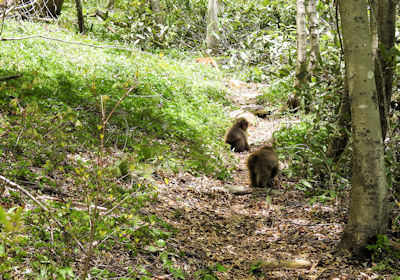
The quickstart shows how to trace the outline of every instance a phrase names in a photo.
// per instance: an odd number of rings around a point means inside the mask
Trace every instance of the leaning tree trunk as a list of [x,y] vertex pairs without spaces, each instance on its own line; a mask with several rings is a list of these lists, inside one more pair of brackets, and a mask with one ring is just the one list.
[[385,168],[383,154],[383,146],[379,116],[379,110],[375,85],[374,70],[371,41],[367,9],[367,4],[365,0],[339,0],[339,6],[343,36],[346,73],[349,85],[350,103],[352,120],[353,142],[353,153],[352,186],[349,216],[339,247],[339,253],[350,253],[354,255],[362,255],[365,247],[373,237],[385,230],[387,225],[384,220],[386,216],[384,204],[386,196]]
[[218,5],[217,0],[209,0],[208,3],[208,13],[207,28],[206,41],[207,49],[211,49],[214,53],[218,52],[219,47],[218,32]]
[[307,0],[307,6],[308,24],[310,36],[310,49],[309,64],[308,69],[310,73],[315,74],[316,71],[318,67],[319,61],[320,52],[319,47],[319,43],[318,20],[318,16],[316,8],[316,0]]

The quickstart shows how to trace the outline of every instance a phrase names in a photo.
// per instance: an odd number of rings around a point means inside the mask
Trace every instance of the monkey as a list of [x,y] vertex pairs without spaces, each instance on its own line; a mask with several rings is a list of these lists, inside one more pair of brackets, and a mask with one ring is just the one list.
[[225,135],[225,142],[228,143],[235,152],[242,152],[245,150],[249,150],[249,146],[247,140],[247,131],[249,124],[249,123],[245,118],[241,117],[236,120],[232,127],[231,126]]
[[216,68],[217,71],[219,71],[219,69],[218,65],[215,60],[211,57],[200,57],[202,58],[197,58],[196,57],[195,62],[200,64],[203,65],[211,65],[212,67]]
[[272,185],[272,181],[274,177],[278,174],[279,168],[279,162],[278,157],[273,148],[269,146],[264,146],[259,149],[251,154],[248,158],[247,163],[247,167],[249,171],[250,179],[250,187],[254,187],[265,188]]

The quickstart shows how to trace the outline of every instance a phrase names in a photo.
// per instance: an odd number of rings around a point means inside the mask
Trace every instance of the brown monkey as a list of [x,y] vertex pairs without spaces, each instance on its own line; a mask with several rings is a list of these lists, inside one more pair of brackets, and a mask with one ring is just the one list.
[[272,185],[272,179],[277,175],[279,168],[278,164],[279,164],[278,156],[274,151],[272,147],[268,146],[264,146],[259,149],[251,154],[248,158],[247,162],[247,166],[249,171],[250,179],[250,187],[260,187],[265,188]]
[[215,68],[219,71],[219,69],[218,65],[215,60],[211,57],[203,57],[199,58],[196,58],[195,62],[200,64],[203,65],[210,65]]
[[242,152],[245,150],[249,150],[249,146],[247,140],[247,129],[249,125],[249,123],[245,118],[241,117],[236,120],[234,124],[227,132],[225,136],[225,142],[228,143],[235,152]]

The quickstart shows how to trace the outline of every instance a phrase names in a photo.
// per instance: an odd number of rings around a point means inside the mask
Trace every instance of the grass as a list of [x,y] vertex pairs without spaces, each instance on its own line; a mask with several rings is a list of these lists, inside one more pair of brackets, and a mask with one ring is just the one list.
[[[63,226],[55,225],[47,212],[37,207],[17,208],[27,203],[24,196],[10,189],[1,201],[0,222],[0,278],[11,279],[23,274],[28,279],[64,279],[78,276],[73,273],[81,270],[76,261],[84,258],[74,239],[80,240],[85,246],[92,242],[89,233],[93,223],[92,218],[97,217],[93,241],[102,242],[94,251],[95,256],[117,251],[129,257],[145,252],[153,253],[174,231],[169,225],[155,216],[142,213],[140,208],[153,202],[158,197],[153,182],[157,180],[167,181],[171,173],[183,170],[197,175],[206,174],[222,179],[230,178],[229,161],[233,159],[226,144],[222,142],[224,132],[229,123],[223,106],[229,104],[220,74],[211,68],[195,65],[192,58],[174,59],[162,53],[153,54],[141,52],[92,47],[39,38],[3,42],[0,46],[0,77],[18,73],[23,74],[21,78],[0,82],[0,174],[28,189],[32,193],[56,199],[45,202]],[[104,43],[44,24],[25,22],[21,28],[14,22],[6,21],[2,37],[22,37],[31,34],[47,34],[49,28],[53,30],[51,37],[63,40],[98,45]],[[104,162],[101,168],[98,163],[101,116],[101,108],[97,101],[101,95],[105,101],[105,109],[108,114],[133,83],[137,87],[123,101],[111,117],[104,136]],[[144,267],[126,264],[126,279],[150,279],[150,275]],[[118,208],[113,214],[98,217],[79,204],[89,205],[97,203],[108,209]],[[90,274],[113,278],[114,272],[92,270]]]
[[[16,100],[22,111],[34,101],[40,111],[48,117],[60,112],[72,110],[83,127],[85,133],[80,133],[77,140],[87,145],[97,145],[96,126],[99,122],[100,112],[93,95],[107,95],[109,99],[107,109],[111,110],[127,88],[134,83],[138,84],[135,92],[127,97],[118,109],[111,121],[107,144],[132,149],[142,161],[161,156],[177,158],[183,168],[188,171],[225,176],[227,171],[220,168],[223,164],[221,156],[227,148],[221,141],[223,133],[228,123],[224,114],[223,104],[227,104],[226,93],[219,79],[221,77],[214,70],[196,66],[190,61],[176,61],[160,54],[149,54],[133,51],[94,48],[38,38],[33,39],[3,42],[0,52],[0,75],[4,76],[18,72],[24,75],[20,78],[3,83],[0,104],[4,115],[11,117],[9,121],[18,123],[18,119],[10,115],[9,105]],[[68,41],[76,41],[98,45],[102,43],[60,31],[52,36]],[[15,30],[6,29],[3,33],[4,38],[12,35],[18,37],[30,33],[32,28],[38,33],[47,31],[39,24],[30,23],[26,31],[15,35]],[[180,146],[179,152],[172,148],[175,144]],[[40,129],[39,134],[46,134],[46,129]],[[155,147],[148,153],[148,145]],[[203,164],[195,164],[198,159]],[[207,160],[211,157],[216,160]]]

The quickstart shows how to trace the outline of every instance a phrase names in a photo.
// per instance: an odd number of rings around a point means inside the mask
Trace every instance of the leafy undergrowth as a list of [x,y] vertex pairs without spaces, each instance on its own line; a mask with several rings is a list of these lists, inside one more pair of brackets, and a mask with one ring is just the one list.
[[[182,169],[192,172],[212,174],[222,178],[229,177],[229,171],[223,168],[223,155],[227,155],[226,145],[217,140],[221,138],[228,123],[224,115],[223,104],[227,105],[226,91],[219,79],[218,73],[210,68],[196,66],[193,61],[179,61],[170,59],[162,55],[154,55],[136,51],[95,48],[79,45],[84,44],[100,45],[102,43],[61,31],[55,28],[51,37],[62,40],[79,42],[78,45],[39,38],[3,42],[0,52],[0,76],[6,76],[18,73],[24,74],[20,78],[3,82],[0,93],[1,124],[8,129],[1,139],[9,145],[8,149],[29,149],[26,139],[31,138],[38,140],[31,145],[33,150],[49,139],[55,145],[63,143],[70,148],[78,145],[85,149],[92,149],[98,145],[98,133],[97,126],[100,122],[100,107],[93,96],[107,96],[106,111],[110,112],[120,98],[129,87],[136,85],[135,90],[124,99],[110,120],[107,130],[106,144],[131,152],[137,162],[157,161],[160,166],[164,163],[175,171]],[[46,33],[48,26],[31,23],[24,23],[24,29],[19,29],[14,22],[7,22],[2,37],[22,37],[33,32]],[[66,140],[71,134],[75,140]],[[56,146],[56,150],[67,149]],[[39,161],[46,161],[46,156]]]
[[[232,157],[227,146],[221,139],[228,123],[223,106],[228,105],[225,89],[219,79],[219,74],[210,68],[196,65],[191,60],[181,61],[171,59],[160,54],[154,55],[133,51],[88,47],[80,44],[98,45],[103,43],[55,29],[51,37],[68,41],[75,41],[79,44],[70,44],[59,41],[36,38],[2,42],[0,49],[0,77],[22,74],[19,78],[3,81],[0,85],[0,194],[0,279],[63,279],[82,276],[89,244],[95,245],[90,274],[99,278],[123,276],[127,279],[150,279],[148,264],[138,262],[140,254],[153,252],[155,247],[163,245],[175,229],[154,215],[142,215],[141,209],[152,204],[157,197],[157,180],[167,180],[167,176],[184,169],[194,175],[205,174],[222,179],[230,178]],[[36,32],[46,34],[51,26],[25,22],[23,27],[12,21],[6,21],[2,37],[21,37]],[[102,108],[107,116],[130,87],[135,87],[117,107],[105,126],[102,122]],[[92,233],[93,219],[97,219],[93,238]],[[37,201],[27,198],[26,193],[32,194]],[[13,182],[25,188],[22,192]],[[100,150],[102,140],[105,148]]]

